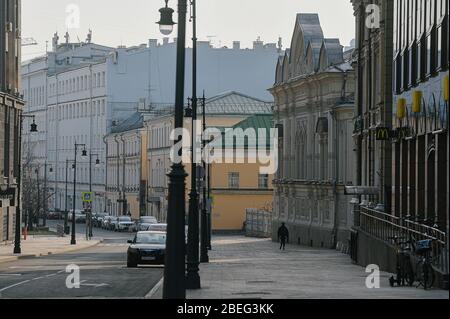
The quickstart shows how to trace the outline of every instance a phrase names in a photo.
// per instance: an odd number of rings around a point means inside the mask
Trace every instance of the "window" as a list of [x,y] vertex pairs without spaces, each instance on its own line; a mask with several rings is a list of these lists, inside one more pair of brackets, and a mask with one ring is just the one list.
[[261,189],[268,189],[269,185],[268,184],[268,178],[269,178],[268,174],[258,174],[258,187]]
[[228,175],[228,184],[229,188],[234,189],[238,189],[239,187],[239,172],[230,172]]

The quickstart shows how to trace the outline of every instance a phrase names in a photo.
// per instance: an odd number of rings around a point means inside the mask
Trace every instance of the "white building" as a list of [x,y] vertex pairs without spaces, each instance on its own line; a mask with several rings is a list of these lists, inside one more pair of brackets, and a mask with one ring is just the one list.
[[297,14],[291,47],[279,61],[276,73],[276,81],[271,91],[275,99],[274,119],[280,130],[279,167],[274,183],[273,239],[277,241],[276,232],[281,223],[285,223],[290,232],[290,239],[293,243],[330,248],[347,244],[350,230],[353,220],[350,214],[350,200],[345,194],[345,185],[354,185],[354,169],[356,161],[352,136],[354,112],[355,76],[349,60],[345,59],[352,55],[344,53],[338,39],[328,39],[324,37],[317,14]]
[[[42,177],[47,176],[50,194],[55,194],[50,198],[49,208],[65,209],[66,160],[74,160],[74,143],[86,144],[86,148],[91,157],[92,175],[88,161],[77,158],[77,208],[81,208],[81,192],[90,190],[90,183],[94,194],[93,211],[105,211],[106,149],[104,137],[111,132],[112,127],[119,125],[139,109],[148,109],[165,104],[172,104],[175,97],[175,78],[176,42],[170,42],[166,38],[162,44],[150,39],[149,44],[130,48],[120,47],[115,49],[91,43],[90,38],[84,43],[70,43],[68,33],[64,44],[58,44],[58,34],[54,34],[52,51],[45,56],[24,62],[22,66],[22,85],[25,102],[25,113],[35,115],[39,133],[31,135],[24,134],[23,154],[30,154],[36,164],[40,164]],[[275,44],[265,44],[258,40],[254,44],[254,49],[241,49],[238,41],[230,48],[214,48],[207,42],[198,42],[198,96],[204,90],[207,96],[212,96],[224,91],[235,90],[266,100],[270,99],[270,94],[265,90],[273,84],[273,76],[280,51]],[[186,96],[191,92],[191,58],[192,50],[188,49],[186,59]],[[73,187],[72,189],[73,174],[69,171],[68,196],[68,208],[72,207]],[[51,168],[55,174],[44,174],[43,167]],[[100,161],[99,168],[94,165],[98,157]]]

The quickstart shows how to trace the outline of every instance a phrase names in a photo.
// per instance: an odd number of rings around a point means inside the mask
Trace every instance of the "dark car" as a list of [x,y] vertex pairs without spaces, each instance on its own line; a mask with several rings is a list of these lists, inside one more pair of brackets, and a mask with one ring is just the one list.
[[127,254],[127,267],[136,267],[140,264],[150,264],[163,265],[165,261],[166,241],[166,232],[158,231],[139,231],[135,236],[134,240],[127,241],[131,244],[128,249]]

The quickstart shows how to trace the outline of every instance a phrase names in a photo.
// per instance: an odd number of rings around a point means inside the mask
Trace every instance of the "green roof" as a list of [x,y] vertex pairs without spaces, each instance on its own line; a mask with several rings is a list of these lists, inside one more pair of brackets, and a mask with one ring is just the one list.
[[[270,129],[273,128],[273,115],[261,115],[252,116],[238,123],[230,128],[221,127],[218,129],[222,132],[222,137],[220,140],[216,140],[212,145],[222,144],[222,147],[228,149],[241,148],[242,146],[246,149],[248,149],[248,146],[254,144],[258,150],[259,130],[264,129],[266,132],[265,141],[260,141],[265,144],[266,149],[273,147],[273,142],[270,138]],[[226,139],[226,131],[240,129],[245,132],[248,129],[255,129],[256,137],[249,137],[248,135],[244,137],[244,141],[240,140],[238,144],[237,140],[234,136],[232,144],[230,138]]]

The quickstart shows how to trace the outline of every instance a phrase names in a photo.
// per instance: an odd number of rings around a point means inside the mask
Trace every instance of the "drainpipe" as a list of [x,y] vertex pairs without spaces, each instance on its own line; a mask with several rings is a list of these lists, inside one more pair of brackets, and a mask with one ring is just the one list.
[[119,193],[119,200],[120,198],[120,145],[118,140],[117,139],[117,135],[113,137],[117,145],[117,163],[116,161],[117,169],[117,193]]
[[334,133],[333,140],[335,156],[334,163],[334,170],[333,193],[335,198],[334,203],[334,213],[333,228],[332,232],[333,236],[333,243],[332,248],[336,250],[337,243],[338,233],[337,235],[338,229],[338,211],[339,207],[338,202],[338,196],[337,187],[339,175],[339,145],[337,137],[338,135],[338,122],[336,116],[336,111],[332,109],[329,113],[331,117],[334,124]]
[[105,185],[104,204],[104,213],[108,212],[107,211],[107,201],[108,183],[108,144],[106,138],[106,136],[104,136],[103,139],[103,141],[105,145]]
[[126,191],[125,186],[126,188],[125,180],[125,176],[126,176],[125,172],[126,164],[125,142],[125,139],[123,138],[123,134],[120,135],[120,139],[122,142],[122,153],[123,161],[122,180],[122,201],[123,199],[122,206],[122,214],[123,216],[127,215],[127,208],[126,195]]

